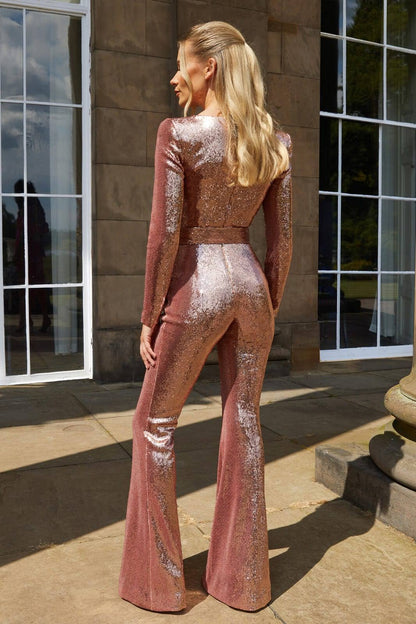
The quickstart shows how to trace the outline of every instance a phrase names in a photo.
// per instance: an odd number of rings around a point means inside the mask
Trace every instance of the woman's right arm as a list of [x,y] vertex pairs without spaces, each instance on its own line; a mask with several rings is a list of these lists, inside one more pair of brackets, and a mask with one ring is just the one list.
[[184,172],[181,157],[181,149],[174,120],[166,119],[160,123],[157,135],[155,155],[155,171],[152,208],[147,246],[144,300],[141,321],[152,330],[155,328],[162,310],[171,279],[173,267],[179,244],[180,228],[183,205]]
[[[268,283],[275,317],[277,315],[281,301],[289,270],[292,254],[292,171],[290,162],[289,168],[280,176],[272,181],[263,201],[263,207],[265,222],[267,249],[264,270]],[[290,159],[292,154],[292,143],[289,135],[285,134],[281,138],[288,150]]]

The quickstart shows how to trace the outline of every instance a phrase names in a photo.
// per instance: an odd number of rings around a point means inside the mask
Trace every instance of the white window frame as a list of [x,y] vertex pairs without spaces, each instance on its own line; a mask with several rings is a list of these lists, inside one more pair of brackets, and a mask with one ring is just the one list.
[[[89,0],[81,0],[79,4],[49,0],[29,0],[25,1],[9,0],[0,0],[0,7],[19,9],[27,9],[79,17],[81,21],[81,87],[82,93],[81,104],[64,105],[51,102],[39,102],[40,104],[50,106],[65,106],[82,109],[82,194],[68,196],[82,201],[82,282],[66,284],[42,284],[42,288],[82,287],[83,297],[83,357],[84,365],[83,369],[36,373],[30,373],[30,362],[29,317],[26,313],[26,348],[29,373],[18,375],[6,375],[5,352],[4,303],[3,270],[3,263],[0,262],[0,375],[0,385],[8,385],[92,378],[93,373],[92,340],[92,256],[91,243],[92,235],[91,186],[91,118],[90,73],[91,66],[90,49],[91,17]],[[25,287],[26,309],[28,309],[28,294],[31,286],[27,282],[25,285],[7,286],[7,290]],[[0,221],[0,253],[2,258],[2,225]],[[25,67],[26,61],[24,52],[23,57],[23,79],[26,79]],[[27,245],[25,244],[25,262],[27,266]],[[7,99],[3,102],[12,103],[18,100]],[[43,193],[42,196],[53,197],[57,195]],[[17,101],[26,106],[26,99]],[[24,115],[24,135],[25,133],[26,115]],[[0,99],[0,112],[3,100]],[[23,163],[26,169],[26,157]],[[0,176],[0,194],[2,192]],[[27,235],[27,230],[25,225],[25,238]],[[30,104],[38,103],[30,100]],[[0,169],[1,167],[1,151],[0,153]],[[58,197],[66,197],[63,193]],[[24,151],[26,146],[24,141]]]
[[[399,197],[382,194],[382,134],[383,126],[390,126],[416,129],[416,123],[397,122],[387,119],[387,50],[391,50],[416,55],[416,49],[405,48],[387,44],[387,0],[383,0],[383,31],[381,43],[354,38],[346,35],[347,24],[346,19],[346,0],[343,0],[343,23],[342,34],[329,33],[322,31],[321,38],[334,39],[342,43],[343,113],[335,113],[322,111],[319,116],[339,120],[338,127],[338,187],[336,191],[319,191],[319,196],[329,196],[337,198],[337,269],[318,270],[318,275],[330,274],[336,276],[337,283],[336,320],[336,349],[320,349],[320,361],[324,362],[350,360],[413,356],[413,344],[403,345],[347,348],[341,348],[341,329],[340,310],[341,276],[357,274],[377,276],[377,342],[380,342],[381,279],[383,275],[415,275],[415,270],[409,271],[386,271],[380,270],[380,261],[381,215],[383,200],[394,200],[416,202],[416,197]],[[340,270],[341,262],[341,201],[345,197],[376,199],[378,203],[378,262],[376,271],[344,271]],[[346,95],[348,87],[346,80],[346,54],[348,41],[358,43],[375,46],[382,49],[383,75],[383,119],[377,118],[370,118],[346,114],[347,99]],[[359,121],[379,125],[378,195],[353,194],[342,192],[342,121]]]

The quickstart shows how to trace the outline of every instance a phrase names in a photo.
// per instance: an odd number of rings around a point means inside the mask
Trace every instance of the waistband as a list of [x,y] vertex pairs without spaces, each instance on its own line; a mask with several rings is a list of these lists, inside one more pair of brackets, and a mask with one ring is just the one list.
[[249,227],[235,227],[229,226],[227,227],[186,227],[181,230],[180,237],[180,244],[196,244],[200,243],[219,244],[249,243]]

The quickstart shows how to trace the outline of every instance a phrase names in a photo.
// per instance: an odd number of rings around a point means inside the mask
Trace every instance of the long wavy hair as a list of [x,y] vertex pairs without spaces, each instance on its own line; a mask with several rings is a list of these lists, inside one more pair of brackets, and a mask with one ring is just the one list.
[[250,186],[257,183],[270,182],[289,167],[289,158],[287,148],[276,135],[278,127],[265,108],[265,92],[263,80],[257,57],[240,32],[230,24],[220,21],[211,21],[193,26],[178,42],[180,70],[187,84],[190,94],[184,109],[184,117],[188,112],[192,99],[192,85],[186,69],[185,42],[189,42],[193,54],[202,62],[212,57],[216,60],[217,66],[211,83],[219,106],[228,128],[227,157],[231,172],[231,177],[243,186]]

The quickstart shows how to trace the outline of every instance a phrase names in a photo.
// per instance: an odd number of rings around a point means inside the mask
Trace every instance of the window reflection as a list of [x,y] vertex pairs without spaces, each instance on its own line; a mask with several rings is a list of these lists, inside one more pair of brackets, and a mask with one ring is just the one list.
[[23,11],[0,7],[0,97],[4,99],[23,99]]
[[322,37],[321,40],[321,110],[328,112],[343,112],[343,53],[342,42],[333,39]]
[[[83,369],[83,349],[82,288],[50,288],[44,289],[46,294],[50,324],[47,331],[31,331],[30,339],[31,369],[32,373]],[[30,317],[35,328],[41,323],[42,313],[39,302],[31,297],[30,304]]]
[[17,229],[18,207],[14,197],[2,197],[2,225],[3,247],[3,281],[4,285],[16,285],[24,283],[25,276],[17,270],[16,261],[16,243]]
[[340,322],[343,330],[341,333],[341,348],[350,348],[369,347],[376,346],[377,342],[377,316],[374,311],[375,311],[377,292],[377,275],[347,275],[341,276],[341,289],[342,303]]
[[25,320],[25,291],[22,289],[10,290],[6,289],[4,292],[4,323],[5,345],[5,366],[7,375],[27,374],[26,337],[26,329],[25,322],[22,323],[22,319]]
[[16,180],[23,177],[24,165],[23,136],[23,106],[19,104],[7,104],[3,103],[1,107],[1,161],[2,191],[5,193],[13,193]]
[[381,275],[380,326],[380,338],[382,346],[410,344],[413,342],[413,321],[414,299],[414,275]]
[[322,0],[321,7],[321,31],[329,33],[338,34],[342,34],[342,21],[343,17],[342,0]]
[[357,198],[343,198],[342,202],[341,217],[341,266],[342,270],[361,271],[377,270],[378,205],[376,200]]
[[382,205],[381,220],[381,239],[380,243],[381,259],[381,269],[384,271],[414,271],[415,255],[416,221],[416,203],[405,201],[394,201],[384,200]]
[[342,190],[347,193],[377,195],[378,193],[378,156],[379,140],[378,136],[379,132],[376,124],[358,122],[342,121],[343,132],[342,151],[343,164],[342,181]]
[[347,114],[373,118],[379,118],[383,116],[383,101],[382,94],[383,90],[382,83],[383,79],[382,66],[382,49],[374,46],[353,42],[347,42]]
[[412,0],[387,0],[387,43],[394,46],[416,49],[416,3]]
[[359,39],[377,42],[382,42],[383,16],[383,0],[347,0],[346,5],[346,35],[352,37]]
[[320,274],[318,282],[318,319],[320,330],[320,345],[321,349],[336,349],[337,301],[337,278],[336,274]]
[[412,128],[388,126],[383,126],[383,134],[382,165],[383,169],[382,186],[383,194],[398,197],[414,197],[416,193],[415,166],[416,162],[416,130]]
[[81,103],[81,80],[80,47],[81,43],[80,20],[64,15],[34,11],[27,11],[26,21],[27,27],[26,41],[27,59],[27,99],[51,102],[68,102]]
[[319,269],[326,270],[337,268],[337,199],[338,198],[326,195],[320,195],[319,222]]
[[392,120],[412,123],[416,123],[416,55],[387,50],[387,117]]
[[338,191],[338,131],[339,125],[338,120],[331,119],[327,117],[321,117],[320,124],[320,189],[327,191]]
[[81,193],[81,110],[62,107],[27,105],[27,164],[28,178],[36,181],[38,193],[71,194]]

